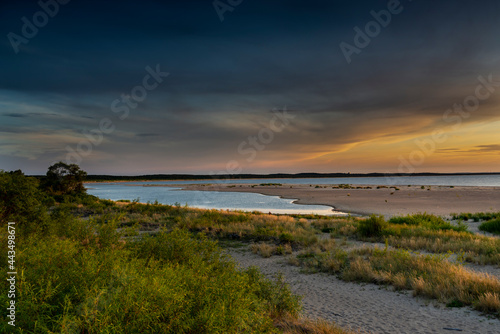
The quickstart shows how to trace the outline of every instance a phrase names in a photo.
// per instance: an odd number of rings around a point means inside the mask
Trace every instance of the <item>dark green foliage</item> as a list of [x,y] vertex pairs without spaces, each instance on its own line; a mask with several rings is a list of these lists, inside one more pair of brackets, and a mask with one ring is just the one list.
[[454,299],[445,305],[448,307],[453,308],[457,308],[464,307],[465,305],[464,303],[456,299]]
[[411,215],[396,217],[394,217],[389,220],[389,223],[394,224],[403,224],[423,227],[428,229],[435,230],[446,230],[463,231],[467,231],[467,226],[460,224],[457,226],[453,225],[449,222],[446,221],[441,217],[425,213]]
[[298,316],[301,308],[300,303],[300,297],[292,294],[287,284],[285,283],[284,278],[281,274],[277,275],[274,280],[267,280],[263,274],[255,267],[250,267],[244,272],[249,276],[250,282],[250,286],[255,286],[256,288],[253,292],[260,298],[266,301],[266,308],[271,312],[271,316],[274,318],[289,314],[293,316]]
[[39,183],[37,179],[30,177],[26,177],[21,171],[9,172],[0,171],[0,226],[4,227],[9,221],[16,222],[18,229],[18,235],[23,235],[38,231],[48,231],[49,225],[47,210],[48,206],[54,204],[38,187]]
[[482,213],[467,213],[455,214],[453,215],[453,219],[459,219],[464,220],[466,221],[471,219],[475,221],[475,222],[492,220],[495,219],[500,219],[500,212],[492,212],[484,213],[480,212]]
[[42,189],[50,195],[55,197],[59,202],[66,196],[78,196],[86,193],[83,182],[87,174],[85,171],[81,170],[79,166],[75,164],[70,164],[70,165],[60,162],[49,167],[45,178],[43,178],[41,185]]
[[376,237],[381,235],[383,231],[387,226],[387,222],[385,220],[383,216],[371,215],[371,217],[365,220],[360,221],[357,230],[360,235],[366,237]]
[[[133,333],[265,333],[274,332],[272,317],[288,314],[297,314],[299,310],[299,300],[282,280],[269,281],[254,268],[243,271],[237,270],[234,263],[223,254],[214,241],[207,240],[203,235],[195,237],[185,230],[175,230],[144,238],[136,242],[123,240],[112,221],[102,225],[95,220],[85,221],[67,218],[64,223],[67,227],[59,236],[43,237],[34,234],[18,246],[18,272],[24,273],[18,277],[18,286],[16,327],[28,332]],[[6,294],[0,294],[0,304],[5,306],[8,301]],[[6,326],[5,322],[0,327],[0,332],[5,332]],[[1,234],[0,238],[3,244],[7,235]],[[5,271],[0,278],[5,282]]]
[[482,223],[479,227],[480,230],[483,231],[492,233],[500,235],[500,219],[495,219],[497,220],[492,220],[485,222]]

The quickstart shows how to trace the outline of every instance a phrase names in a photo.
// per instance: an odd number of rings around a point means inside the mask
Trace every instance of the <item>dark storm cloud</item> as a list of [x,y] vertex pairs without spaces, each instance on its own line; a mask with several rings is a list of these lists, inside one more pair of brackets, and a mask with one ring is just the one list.
[[[353,43],[355,26],[362,27],[373,18],[369,12],[387,9],[388,1],[244,1],[220,21],[211,1],[106,1],[74,1],[59,7],[59,13],[15,54],[6,36],[10,31],[20,35],[23,15],[30,19],[39,8],[37,1],[5,2],[0,6],[0,32],[3,39],[0,45],[0,94],[4,103],[0,103],[0,117],[8,121],[0,130],[65,133],[57,140],[68,140],[49,145],[46,154],[52,156],[56,146],[65,147],[84,137],[82,131],[98,128],[100,119],[110,118],[117,129],[94,151],[113,156],[134,151],[160,156],[166,152],[180,161],[185,157],[211,155],[222,161],[234,155],[239,144],[264,126],[270,119],[269,110],[286,106],[296,111],[297,119],[273,141],[273,150],[321,151],[330,144],[333,151],[344,145],[373,138],[418,133],[441,122],[444,111],[474,92],[478,75],[487,76],[500,68],[499,48],[496,27],[500,14],[500,6],[498,1],[431,1],[401,1],[402,11],[358,54],[353,54],[349,65],[339,47],[340,42]],[[111,109],[112,102],[141,84],[146,72],[145,67],[157,64],[170,75],[122,121]],[[491,97],[464,123],[498,119],[497,98]],[[41,169],[46,160],[41,153],[38,163]]]
[[19,118],[28,117],[28,115],[27,114],[17,113],[5,113],[0,116],[3,116],[8,117]]

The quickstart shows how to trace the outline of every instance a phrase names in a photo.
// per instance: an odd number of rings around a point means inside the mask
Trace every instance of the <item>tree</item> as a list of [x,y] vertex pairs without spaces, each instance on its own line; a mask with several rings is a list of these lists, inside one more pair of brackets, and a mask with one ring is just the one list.
[[83,184],[83,182],[87,174],[85,171],[81,170],[79,166],[75,164],[71,164],[69,165],[62,162],[58,162],[51,166],[50,166],[42,183],[42,187],[48,194],[57,196],[72,195],[79,195],[86,194],[86,190]]

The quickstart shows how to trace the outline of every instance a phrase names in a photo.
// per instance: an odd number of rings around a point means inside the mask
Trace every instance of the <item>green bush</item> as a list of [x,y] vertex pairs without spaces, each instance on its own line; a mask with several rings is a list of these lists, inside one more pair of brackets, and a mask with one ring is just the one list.
[[38,180],[32,177],[26,177],[21,171],[9,172],[0,171],[0,225],[4,230],[5,225],[11,221],[16,223],[17,236],[28,235],[29,233],[42,231],[46,233],[50,230],[50,226],[47,211],[48,206],[54,204],[44,193],[39,190],[39,184]]
[[371,217],[367,219],[360,221],[357,228],[358,233],[362,236],[367,237],[376,237],[381,235],[383,231],[388,225],[386,221],[383,216],[371,215]]
[[455,214],[453,215],[453,219],[457,219],[466,220],[473,219],[475,222],[492,220],[496,219],[500,219],[500,212],[490,212],[486,213],[480,212],[481,213],[477,213],[471,214],[473,213],[467,213]]
[[[124,241],[116,230],[116,221],[109,221],[104,224],[92,219],[88,221],[68,218],[62,210],[56,214],[67,228],[58,236],[44,237],[35,233],[18,245],[16,262],[18,274],[16,305],[16,328],[22,328],[23,332],[140,333],[274,333],[273,317],[286,314],[298,314],[300,301],[290,291],[282,279],[268,280],[254,268],[242,272],[224,255],[215,242],[201,235],[195,237],[185,230],[162,231],[155,236],[145,237],[137,241]],[[0,294],[3,317],[8,302],[7,294]],[[5,270],[0,276],[2,288],[6,289]],[[0,332],[5,332],[8,325],[3,322],[0,326]],[[1,243],[6,245],[6,233],[0,235]]]
[[484,222],[479,226],[479,229],[482,231],[488,232],[496,234],[500,234],[500,219],[495,219],[497,220],[492,220]]
[[418,214],[396,217],[391,218],[388,223],[401,225],[402,224],[418,226],[433,230],[443,230],[466,231],[468,226],[460,224],[457,226],[453,225],[442,218],[438,216],[425,213]]

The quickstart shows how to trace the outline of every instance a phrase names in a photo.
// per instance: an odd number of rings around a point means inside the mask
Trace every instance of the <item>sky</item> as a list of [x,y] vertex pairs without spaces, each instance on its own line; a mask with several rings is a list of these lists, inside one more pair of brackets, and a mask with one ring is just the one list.
[[498,33],[500,2],[459,0],[323,1],[316,0],[260,1],[255,0],[123,1],[42,0],[38,1],[1,1],[0,9],[0,170],[22,170],[29,174],[44,174],[49,166],[58,161],[77,163],[90,174],[132,175],[170,173],[208,174],[330,172],[368,173],[373,172],[500,172],[500,39]]

